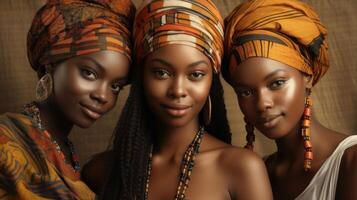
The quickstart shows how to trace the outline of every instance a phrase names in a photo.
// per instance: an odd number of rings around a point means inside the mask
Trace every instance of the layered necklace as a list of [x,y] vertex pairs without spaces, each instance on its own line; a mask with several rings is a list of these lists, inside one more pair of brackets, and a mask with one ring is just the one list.
[[[204,132],[205,132],[203,127],[200,127],[199,130],[195,136],[193,140],[186,150],[182,159],[180,169],[179,182],[174,199],[175,200],[184,200],[186,191],[187,190],[191,175],[194,167],[196,154],[197,155],[198,155],[200,146]],[[152,166],[153,148],[151,148],[147,170],[147,178],[145,188],[145,197],[144,195],[145,200],[149,199],[148,198],[149,188],[150,174],[151,176]]]
[[66,160],[65,156],[58,143],[44,127],[41,120],[40,116],[40,112],[38,107],[35,102],[31,102],[31,103],[25,105],[23,109],[23,113],[31,118],[33,122],[40,131],[41,131],[43,135],[53,143],[56,148],[58,154],[59,154],[60,158],[62,158],[66,164],[70,165],[76,173],[80,171],[80,165],[78,157],[76,153],[75,148],[73,144],[68,138],[64,141],[66,145],[68,145],[70,151],[71,157],[71,163],[70,163]]

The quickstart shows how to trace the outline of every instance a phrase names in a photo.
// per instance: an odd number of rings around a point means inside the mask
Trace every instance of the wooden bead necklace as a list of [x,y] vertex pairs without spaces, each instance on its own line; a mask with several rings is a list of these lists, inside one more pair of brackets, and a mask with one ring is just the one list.
[[[198,155],[200,146],[204,132],[205,132],[203,127],[200,127],[199,131],[198,131],[193,140],[186,150],[184,154],[183,158],[181,162],[180,173],[179,178],[179,182],[174,199],[175,200],[184,200],[185,198],[185,194],[187,190],[191,175],[194,167],[195,161],[195,157]],[[144,199],[147,200],[148,198],[149,188],[149,184],[152,167],[153,148],[151,148],[151,152],[150,152],[147,170],[147,178],[145,188],[145,194]]]

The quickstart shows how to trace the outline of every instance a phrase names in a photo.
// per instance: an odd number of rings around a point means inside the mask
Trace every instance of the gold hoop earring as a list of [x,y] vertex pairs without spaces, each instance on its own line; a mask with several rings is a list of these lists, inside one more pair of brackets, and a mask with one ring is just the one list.
[[203,121],[206,127],[207,126],[210,124],[211,120],[212,109],[211,100],[210,96],[208,96],[207,100],[204,107],[203,120]]
[[46,100],[51,95],[53,88],[53,81],[51,73],[46,73],[45,75],[41,77],[41,79],[37,82],[36,89],[36,101],[40,102]]

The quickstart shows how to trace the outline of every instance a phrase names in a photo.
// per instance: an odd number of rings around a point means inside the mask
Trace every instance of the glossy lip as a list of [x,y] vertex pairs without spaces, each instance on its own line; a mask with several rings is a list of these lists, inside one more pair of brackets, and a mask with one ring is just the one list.
[[192,106],[182,105],[174,105],[162,104],[162,106],[169,115],[176,117],[181,117],[185,115],[191,107]]
[[277,124],[280,119],[281,116],[282,118],[282,114],[279,114],[275,115],[271,115],[263,116],[259,118],[258,117],[257,123],[262,126],[266,128],[273,128]]
[[102,112],[97,109],[92,107],[93,106],[85,105],[80,103],[82,112],[87,116],[92,119],[96,120],[100,118],[103,114],[103,112]]

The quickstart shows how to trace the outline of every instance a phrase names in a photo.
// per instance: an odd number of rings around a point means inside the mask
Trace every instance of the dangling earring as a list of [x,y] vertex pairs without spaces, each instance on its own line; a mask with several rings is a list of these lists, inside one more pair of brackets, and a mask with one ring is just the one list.
[[203,113],[203,122],[205,126],[208,126],[210,124],[211,120],[212,109],[211,100],[210,96],[208,96],[207,100],[204,106]]
[[311,89],[307,89],[307,96],[305,100],[305,107],[304,112],[302,117],[301,132],[304,142],[305,153],[304,156],[304,169],[305,171],[309,171],[311,168],[311,164],[313,159],[312,144],[310,140],[310,135],[311,115],[311,108],[312,104],[311,93]]
[[246,143],[245,148],[250,149],[248,150],[253,150],[254,148],[255,135],[254,132],[254,126],[250,123],[248,121],[244,116],[244,120],[246,124],[245,127],[247,133],[246,137],[247,145]]
[[46,100],[51,94],[53,89],[53,83],[52,74],[46,70],[46,74],[40,78],[41,79],[37,82],[36,89],[36,101],[39,102]]

